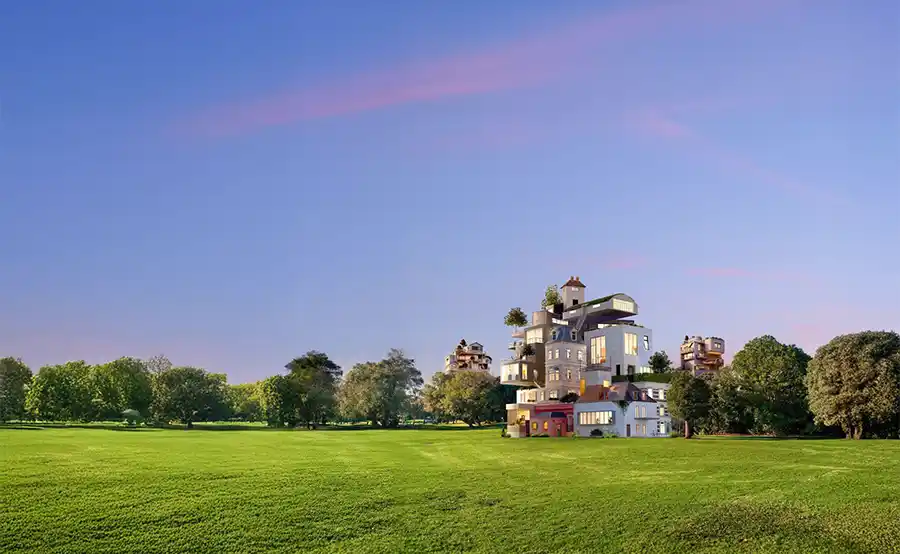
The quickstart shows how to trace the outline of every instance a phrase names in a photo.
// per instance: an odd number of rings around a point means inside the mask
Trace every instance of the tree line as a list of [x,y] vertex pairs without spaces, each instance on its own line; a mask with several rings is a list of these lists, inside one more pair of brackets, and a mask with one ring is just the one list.
[[672,416],[684,422],[684,435],[689,438],[694,432],[737,434],[763,434],[780,436],[829,433],[842,434],[849,438],[900,438],[900,334],[886,331],[866,331],[837,337],[818,349],[813,358],[795,345],[783,344],[768,335],[752,339],[734,357],[731,364],[716,373],[698,376],[676,371],[668,395],[668,406]]
[[505,419],[505,402],[514,401],[514,389],[499,384],[499,379],[486,373],[461,372],[451,375],[437,374],[432,383],[423,388],[423,378],[414,361],[399,350],[393,348],[383,360],[356,364],[345,376],[339,366],[322,352],[310,351],[285,365],[285,371],[254,383],[229,385],[225,374],[210,372],[194,367],[176,367],[165,357],[159,356],[145,360],[124,357],[105,364],[91,365],[81,360],[41,367],[35,374],[19,359],[8,357],[0,359],[0,422],[15,420],[86,422],[120,420],[158,424],[177,422],[191,428],[195,422],[230,421],[263,422],[272,427],[311,427],[337,421],[367,422],[380,427],[397,427],[404,419],[421,419],[429,415],[442,422],[463,420],[470,425]]

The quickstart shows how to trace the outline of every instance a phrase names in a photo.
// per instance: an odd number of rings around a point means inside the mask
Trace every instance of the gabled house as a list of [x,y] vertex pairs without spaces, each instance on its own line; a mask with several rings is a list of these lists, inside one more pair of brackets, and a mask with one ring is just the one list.
[[593,431],[597,430],[604,435],[614,434],[620,437],[653,437],[660,436],[658,429],[658,413],[657,402],[645,391],[628,382],[612,383],[608,386],[600,385],[585,385],[581,395],[574,405],[575,432],[580,436],[590,436]]

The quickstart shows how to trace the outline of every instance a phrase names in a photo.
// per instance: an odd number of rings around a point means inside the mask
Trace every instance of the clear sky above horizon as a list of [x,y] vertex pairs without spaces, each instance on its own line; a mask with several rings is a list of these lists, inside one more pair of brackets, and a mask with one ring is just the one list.
[[671,1],[314,2],[301,0],[144,2],[36,0],[4,3],[0,17],[0,317],[0,354],[21,357],[33,368],[74,359],[101,362],[121,356],[167,355],[174,363],[227,372],[231,382],[247,382],[279,372],[289,359],[311,349],[324,351],[345,368],[402,347],[429,376],[460,338],[484,343],[498,367],[510,335],[502,320],[510,306],[536,311],[546,285],[580,275],[590,298],[625,291],[641,306],[638,321],[654,330],[656,346],[674,353],[686,333],[722,336],[731,355],[751,338],[765,333],[812,351],[835,335],[867,329],[900,329],[900,4],[891,0]]

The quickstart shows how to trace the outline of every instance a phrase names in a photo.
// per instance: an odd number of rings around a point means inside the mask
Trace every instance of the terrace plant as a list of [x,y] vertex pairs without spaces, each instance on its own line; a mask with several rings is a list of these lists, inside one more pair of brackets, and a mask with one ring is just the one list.
[[504,320],[505,325],[516,329],[527,326],[527,317],[521,307],[514,307],[509,310]]

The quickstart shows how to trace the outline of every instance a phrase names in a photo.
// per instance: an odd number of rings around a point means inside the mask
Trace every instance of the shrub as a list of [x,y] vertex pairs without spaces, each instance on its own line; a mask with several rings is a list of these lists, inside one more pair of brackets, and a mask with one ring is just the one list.
[[604,435],[603,434],[602,430],[598,429],[594,429],[590,431],[590,436],[595,437],[601,437]]
[[604,433],[603,438],[612,439],[618,438],[618,436],[616,433],[612,432],[609,432],[605,434]]
[[122,412],[122,415],[125,421],[128,425],[133,426],[142,422],[144,418],[141,413],[137,410],[133,409],[127,409]]
[[682,433],[678,431],[670,431],[668,435],[671,438],[678,438],[682,436]]

